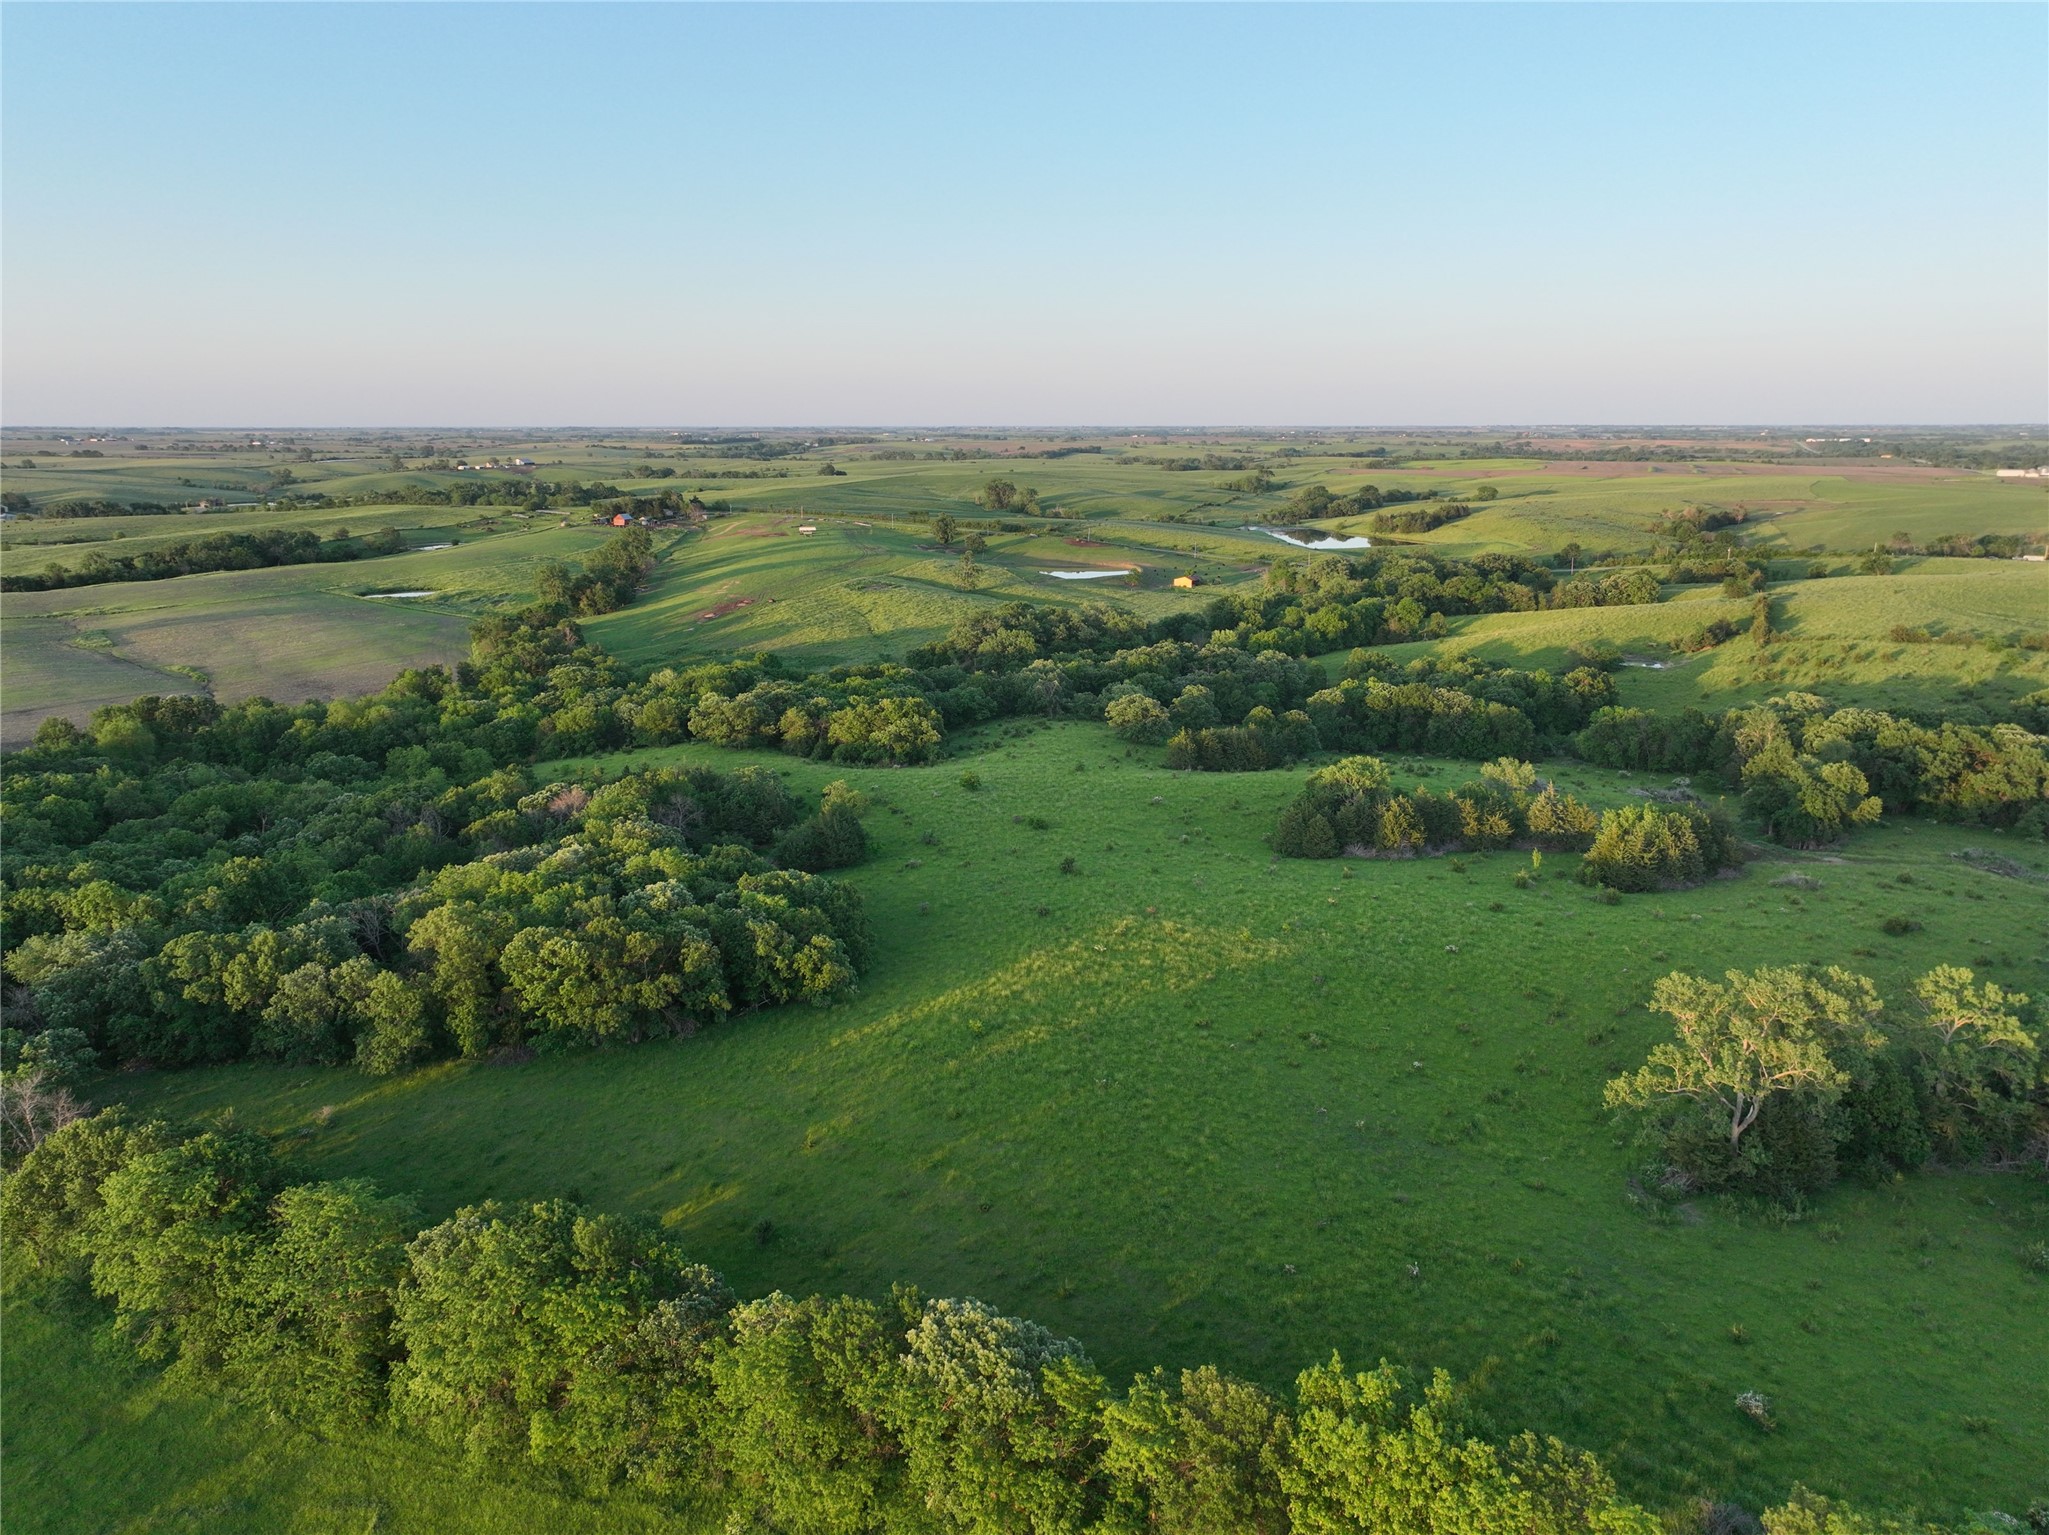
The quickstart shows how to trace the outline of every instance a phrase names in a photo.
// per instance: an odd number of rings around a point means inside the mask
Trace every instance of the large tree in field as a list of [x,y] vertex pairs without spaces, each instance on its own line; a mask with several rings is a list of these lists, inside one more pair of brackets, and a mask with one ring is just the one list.
[[1806,1091],[1833,1098],[1851,1079],[1839,1056],[1846,1050],[1874,1048],[1882,1039],[1872,1024],[1882,1006],[1870,981],[1835,967],[1820,971],[1788,967],[1766,967],[1753,972],[1728,971],[1725,984],[1678,971],[1657,981],[1649,1007],[1674,1019],[1676,1039],[1655,1046],[1643,1067],[1606,1085],[1607,1105],[1650,1109],[1683,1100],[1704,1106],[1726,1122],[1730,1150],[1735,1151],[1767,1102],[1778,1094]]

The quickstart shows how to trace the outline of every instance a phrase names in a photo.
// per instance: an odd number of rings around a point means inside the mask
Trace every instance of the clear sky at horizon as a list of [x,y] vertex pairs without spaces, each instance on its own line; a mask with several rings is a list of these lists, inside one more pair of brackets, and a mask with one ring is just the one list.
[[2049,418],[2049,8],[2041,5],[73,5],[8,3],[0,12],[0,419],[11,425],[716,425],[946,423],[2038,422]]

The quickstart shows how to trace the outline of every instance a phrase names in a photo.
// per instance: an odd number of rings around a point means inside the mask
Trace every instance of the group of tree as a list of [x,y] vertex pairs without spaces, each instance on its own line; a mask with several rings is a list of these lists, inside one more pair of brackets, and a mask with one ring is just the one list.
[[1198,456],[1185,456],[1162,459],[1132,459],[1138,462],[1149,462],[1164,470],[1179,472],[1202,471],[1219,472],[1242,471],[1257,467],[1255,458],[1241,453],[1206,452]]
[[1484,764],[1479,778],[1439,795],[1422,786],[1406,792],[1396,789],[1392,772],[1380,758],[1356,755],[1310,773],[1301,794],[1281,812],[1269,842],[1276,854],[1287,857],[1326,858],[1348,855],[1396,858],[1517,848],[1584,853],[1579,874],[1584,882],[1629,891],[1678,888],[1699,883],[1740,860],[1738,846],[1719,816],[1695,804],[1629,806],[1600,813],[1540,778],[1529,762],[1506,756]]
[[1304,705],[1326,749],[1351,752],[1396,750],[1476,760],[1539,754],[1540,749],[1568,742],[1584,723],[1614,703],[1614,679],[1599,667],[1577,667],[1558,678],[1545,671],[1499,667],[1474,657],[1422,658],[1403,665],[1363,648],[1352,653],[1337,684],[1312,695]]
[[1333,492],[1320,482],[1301,486],[1282,506],[1266,515],[1275,523],[1290,524],[1360,515],[1385,507],[1412,502],[1437,500],[1440,494],[1435,488],[1416,491],[1397,488],[1384,490],[1374,485],[1363,485],[1349,492]]
[[1658,573],[1645,567],[1611,572],[1600,577],[1580,576],[1559,584],[1550,594],[1545,605],[1555,609],[1642,605],[1657,602],[1662,588]]
[[[1600,1461],[1555,1439],[1491,1432],[1472,1393],[1440,1371],[1425,1380],[1390,1364],[1355,1372],[1336,1356],[1301,1373],[1288,1400],[1211,1367],[1142,1373],[1119,1393],[1073,1341],[973,1300],[931,1299],[900,1285],[886,1301],[776,1293],[747,1302],[655,1225],[563,1202],[473,1205],[421,1231],[413,1205],[365,1180],[303,1181],[260,1134],[228,1125],[176,1128],[107,1110],[50,1134],[9,1174],[0,1204],[15,1249],[34,1270],[89,1288],[117,1336],[143,1358],[286,1423],[340,1435],[378,1421],[459,1455],[474,1475],[548,1475],[598,1496],[622,1486],[739,1528],[859,1535],[909,1528],[962,1535],[1212,1535],[1405,1535],[1496,1530],[1524,1535],[1657,1535],[1659,1519],[1623,1499]],[[1882,1528],[1802,1493],[1764,1517],[1770,1535],[1874,1535]]]
[[1446,619],[1469,614],[1537,610],[1555,582],[1547,566],[1519,556],[1487,554],[1461,561],[1407,548],[1369,550],[1350,555],[1322,554],[1305,561],[1284,561],[1270,568],[1259,589],[1221,595],[1210,603],[1206,615],[1213,630],[1229,630],[1251,648],[1310,654],[1360,646],[1408,641],[1444,633]]
[[2049,698],[2023,700],[2016,711],[2027,723],[1963,724],[1952,721],[1924,724],[1862,707],[1832,708],[1816,694],[1793,693],[1712,716],[1690,707],[1672,714],[1616,707],[1601,708],[1577,737],[1577,751],[1587,760],[1606,767],[1683,774],[1742,791],[1744,809],[1772,840],[1800,848],[1825,845],[1887,813],[1925,810],[1942,819],[2000,827],[2033,838],[2049,837],[2049,738],[2037,731],[2049,722]]
[[1656,1155],[1653,1180],[1672,1191],[1735,1189],[1782,1201],[1794,1201],[1831,1183],[1843,1167],[1879,1177],[1937,1160],[1953,1165],[2027,1165],[2049,1172],[2049,1078],[2026,996],[1977,979],[1971,970],[1945,964],[1917,979],[1906,1004],[1888,1008],[1870,980],[1839,968],[1783,967],[1728,972],[1722,981],[1677,971],[1657,981],[1649,1006],[1674,1022],[1673,1038],[1654,1047],[1644,1066],[1607,1084],[1608,1105],[1637,1114]]
[[340,528],[324,540],[310,529],[271,528],[247,532],[225,531],[164,544],[129,554],[109,555],[98,548],[86,553],[75,568],[52,563],[42,571],[0,576],[0,591],[22,592],[60,589],[113,582],[147,581],[204,572],[254,569],[274,566],[343,561],[401,552],[404,546],[400,530],[388,527],[356,539]]
[[[851,993],[869,946],[860,900],[852,888],[818,875],[865,855],[858,796],[837,785],[814,814],[769,771],[659,770],[598,783],[543,782],[474,754],[399,748],[385,773],[345,783],[315,776],[290,783],[186,763],[138,777],[100,772],[9,838],[4,899],[10,1039],[32,1066],[61,1052],[72,1065],[191,1064],[251,1056],[394,1072],[439,1055],[479,1056],[501,1048],[598,1046],[691,1029],[766,1004],[833,1001]],[[9,811],[25,787],[60,788],[61,774],[10,782]]]
[[586,616],[615,611],[631,603],[653,562],[653,536],[643,527],[627,527],[617,532],[580,566],[554,560],[544,564],[537,575],[537,593],[542,604]]
[[976,502],[987,510],[998,512],[1013,512],[1025,515],[1037,515],[1040,510],[1039,495],[1035,488],[1027,486],[1021,488],[1008,479],[991,479],[976,494]]
[[1472,515],[1473,508],[1469,503],[1435,501],[1402,511],[1383,510],[1374,514],[1368,526],[1376,533],[1411,534],[1427,532]]

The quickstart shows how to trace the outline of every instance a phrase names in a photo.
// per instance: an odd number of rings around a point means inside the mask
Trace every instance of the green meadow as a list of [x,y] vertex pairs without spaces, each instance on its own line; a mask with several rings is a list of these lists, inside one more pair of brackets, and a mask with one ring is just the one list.
[[[605,535],[584,516],[429,508],[303,512],[292,525],[352,529],[397,524],[417,552],[355,561],[9,594],[0,626],[8,669],[3,735],[19,740],[52,712],[81,720],[95,707],[148,692],[209,688],[225,702],[260,694],[287,701],[374,689],[405,666],[447,663],[461,654],[471,617],[527,600],[541,562],[585,556]],[[978,608],[1009,601],[1113,603],[1149,616],[1199,606],[1292,556],[1290,543],[1254,529],[1112,520],[1033,523],[1025,533],[990,532],[969,585],[958,548],[941,548],[927,523],[790,511],[716,517],[701,530],[661,533],[647,592],[627,609],[585,621],[590,636],[636,666],[750,650],[775,650],[797,665],[821,666],[899,656]],[[1799,687],[1842,701],[1927,708],[1958,694],[1996,704],[2049,685],[2049,653],[2011,644],[2049,629],[2049,567],[2016,561],[1907,559],[1895,575],[1781,581],[1773,584],[1776,642],[1763,657],[1743,642],[1687,658],[1671,648],[1714,617],[1747,621],[1748,606],[1710,586],[1673,589],[1656,605],[1458,618],[1447,649],[1562,669],[1572,645],[1604,639],[1661,666],[1624,669],[1630,702],[1720,707]],[[137,540],[183,536],[158,525],[203,523],[179,517],[39,524],[37,535],[141,521]],[[76,546],[33,543],[14,552],[31,560],[77,553]],[[1887,636],[1895,625],[1930,630],[1931,642],[1895,643]],[[1091,580],[1057,580],[1047,570],[1129,572]],[[1932,642],[1961,633],[2001,645]],[[1193,592],[1171,586],[1184,573],[1202,581]],[[395,590],[430,595],[380,599],[366,594]]]
[[[1177,774],[1094,723],[1029,721],[960,734],[931,767],[855,769],[694,745],[541,766],[544,781],[686,762],[771,767],[807,796],[842,777],[869,794],[870,856],[853,870],[879,940],[857,997],[834,1007],[773,1009],[637,1049],[436,1065],[398,1077],[251,1064],[102,1080],[99,1096],[167,1117],[227,1113],[288,1140],[314,1176],[371,1176],[439,1218],[473,1201],[562,1195],[656,1218],[749,1297],[775,1291],[973,1295],[1080,1339],[1111,1376],[1211,1362],[1278,1389],[1333,1350],[1469,1375],[1498,1425],[1555,1434],[1601,1453],[1631,1495],[1667,1511],[1717,1497],[1762,1507],[1794,1485],[1941,1516],[2044,1497],[2049,1295],[2024,1253],[2049,1237],[2049,1186],[2017,1176],[1953,1171],[1837,1186],[1794,1215],[1708,1197],[1672,1205],[1637,1186],[1643,1152],[1601,1107],[1601,1088],[1668,1030],[1644,1005],[1659,974],[1817,961],[1865,972],[1897,1003],[1914,977],[1947,962],[2039,997],[2049,993],[2049,851],[1987,831],[1892,818],[1824,854],[1773,849],[1708,887],[1605,904],[1570,879],[1574,857],[1276,861],[1264,839],[1303,773]],[[1999,707],[2049,685],[2049,565],[1909,556],[1888,576],[1854,574],[1853,553],[1894,538],[2049,530],[2043,486],[1915,465],[1480,457],[1477,443],[1366,434],[1017,438],[904,434],[775,456],[663,434],[387,434],[258,447],[170,433],[84,460],[9,434],[5,486],[35,499],[260,500],[287,467],[300,489],[396,497],[518,475],[438,466],[531,456],[538,474],[724,503],[703,527],[657,531],[648,583],[630,607],[583,621],[588,636],[638,669],[762,650],[806,668],[898,657],[990,604],[1111,602],[1149,617],[1198,608],[1300,553],[1262,527],[1304,485],[1496,493],[1468,517],[1410,540],[1446,554],[1649,551],[1670,508],[1743,508],[1742,537],[1773,552],[1770,646],[1678,647],[1713,618],[1748,624],[1752,600],[1681,586],[1651,605],[1460,617],[1443,640],[1393,648],[1564,670],[1587,644],[1618,646],[1625,703],[1718,709],[1794,690],[1902,711]],[[149,691],[300,700],[376,689],[404,667],[458,660],[475,616],[529,603],[541,563],[587,557],[608,534],[587,513],[399,504],[0,523],[0,570],[15,574],[235,528],[402,529],[402,555],[7,595],[0,621],[3,739]],[[289,1435],[143,1369],[14,1274],[2,1329],[9,1524],[40,1531],[636,1531],[698,1524],[628,1497],[594,1504],[552,1486],[486,1479],[389,1431],[324,1441]],[[994,520],[974,498],[994,478],[1035,487],[1048,516],[987,528],[970,570],[931,519]],[[1631,803],[1661,782],[1559,760],[1542,771],[1598,807]],[[1270,489],[1233,489],[1244,471],[1163,467],[1204,452],[1266,462]],[[1398,758],[1396,779],[1443,790],[1473,775],[1471,764]],[[1748,1389],[1770,1396],[1779,1427],[1765,1434],[1733,1404]],[[1306,531],[1366,533],[1358,516]]]
[[[1993,707],[2049,686],[2049,650],[2024,648],[2017,642],[2049,633],[2049,566],[2035,563],[1926,559],[1903,561],[1891,576],[1844,575],[1771,584],[1773,643],[1761,649],[1743,636],[1697,655],[1673,648],[1716,617],[1747,627],[1752,599],[1723,598],[1715,585],[1670,589],[1664,601],[1646,605],[1476,616],[1452,621],[1453,634],[1436,648],[1516,665],[1565,669],[1573,647],[1606,641],[1630,656],[1619,674],[1624,701],[1634,706],[1724,708],[1793,690],[1817,692],[1834,703],[1921,710],[1976,701]],[[1420,655],[1433,647],[1422,643],[1390,648],[1395,655]],[[1927,638],[1904,641],[1891,637],[1895,627],[1924,632]]]
[[[0,530],[0,572],[31,573],[95,550],[128,554],[220,530],[293,527],[329,534],[398,526],[415,553],[339,565],[237,572],[9,596],[0,629],[12,674],[0,734],[18,740],[52,712],[76,719],[136,692],[208,687],[220,698],[331,696],[376,686],[402,667],[448,661],[475,613],[524,600],[539,561],[578,557],[598,536],[587,513],[402,504],[408,492],[574,479],[640,494],[676,489],[734,509],[697,534],[666,536],[649,592],[630,609],[592,622],[592,634],[635,663],[767,647],[807,665],[878,659],[933,637],[975,606],[1008,600],[1111,601],[1151,614],[1204,601],[1170,586],[1184,572],[1217,589],[1254,579],[1290,546],[1258,529],[1304,488],[1422,490],[1473,500],[1473,515],[1408,540],[1447,554],[1647,551],[1673,509],[1698,505],[1744,511],[1744,539],[1771,550],[1854,552],[1903,534],[1918,543],[1956,533],[2049,536],[2049,492],[2040,484],[1872,458],[1849,463],[1735,462],[1704,455],[1686,463],[1489,457],[1472,440],[1365,433],[1067,436],[870,434],[866,441],[767,440],[766,456],[670,434],[440,434],[305,434],[259,445],[186,433],[142,434],[85,450],[15,433],[6,442],[5,487],[37,506],[94,498],[228,509],[146,517],[8,520]],[[1995,698],[2042,685],[2032,658],[1885,646],[1892,625],[1971,627],[2008,639],[2049,627],[2038,571],[1932,561],[1911,585],[1784,588],[1786,647],[1763,663],[1729,651],[1642,682],[1646,697],[1741,698],[1799,686],[1905,702],[1968,686]],[[1666,647],[1711,616],[1708,591],[1686,591],[1650,608],[1462,620],[1455,646],[1558,659],[1577,637]],[[931,517],[987,518],[976,494],[994,478],[1037,489],[1046,518],[1009,518],[1028,532],[990,534],[972,584],[931,534]],[[314,508],[262,504],[282,492],[387,498],[400,504]],[[1245,490],[1245,470],[1169,468],[1202,456],[1268,467],[1270,487]],[[1062,582],[1043,570],[1130,569],[1132,576]],[[1370,519],[1351,516],[1303,530],[1357,536]],[[455,462],[508,464],[517,456],[532,468],[455,470]],[[378,590],[432,593],[393,601],[362,600]]]
[[[2049,1411],[2039,1385],[2049,1314],[2022,1250],[2049,1231],[2049,1189],[2020,1179],[1964,1173],[1837,1188],[1789,1223],[1709,1199],[1669,1210],[1632,1189],[1639,1154],[1600,1108],[1601,1086],[1661,1033],[1642,1004],[1664,970],[1837,960],[1869,973],[1889,995],[1940,961],[2039,992],[2049,928],[2049,857],[2015,845],[2021,877],[1992,875],[1956,855],[1997,835],[1909,822],[1865,834],[1831,856],[1775,853],[1707,889],[1601,905],[1551,859],[1531,890],[1511,882],[1526,853],[1398,862],[1274,862],[1261,840],[1300,775],[1173,775],[1092,724],[992,728],[932,768],[854,771],[696,746],[559,766],[558,777],[680,760],[769,763],[807,793],[843,776],[873,795],[874,852],[856,871],[881,942],[857,1001],[746,1017],[671,1044],[510,1064],[448,1064],[382,1083],[349,1072],[253,1066],[122,1079],[108,1094],[164,1115],[221,1112],[292,1138],[318,1174],[364,1174],[418,1194],[431,1218],[479,1198],[564,1194],[658,1218],[743,1291],[881,1293],[894,1281],[981,1298],[1081,1338],[1111,1374],[1213,1361],[1275,1386],[1333,1348],[1478,1375],[1491,1413],[1596,1448],[1637,1495],[1664,1505],[1707,1493],[1759,1504],[1797,1481],[1869,1500],[1947,1509],[2035,1495]],[[1622,803],[1643,782],[1574,763],[1555,775],[1595,803]],[[1731,1403],[1752,1387],[1780,1403],[1781,1431],[1761,1436]],[[1397,775],[1443,786],[1470,773],[1464,765],[1404,760]],[[1897,914],[1924,924],[1903,938],[1881,930]],[[1773,883],[1794,870],[1821,881],[1810,891]]]
[[[550,559],[573,559],[595,547],[604,535],[585,519],[537,518],[488,531],[390,519],[374,523],[356,509],[327,519],[358,530],[389,524],[406,527],[412,544],[450,541],[425,535],[447,532],[455,546],[347,562],[220,572],[7,595],[0,616],[0,648],[7,674],[0,736],[12,744],[51,713],[82,721],[93,708],[148,692],[209,691],[226,703],[261,695],[288,702],[375,690],[407,666],[452,663],[466,652],[468,622],[487,608],[530,600],[537,566]],[[200,519],[142,518],[61,524],[75,530],[131,521],[200,523]],[[425,597],[379,598],[370,593],[428,591]],[[446,520],[457,509],[424,508]]]

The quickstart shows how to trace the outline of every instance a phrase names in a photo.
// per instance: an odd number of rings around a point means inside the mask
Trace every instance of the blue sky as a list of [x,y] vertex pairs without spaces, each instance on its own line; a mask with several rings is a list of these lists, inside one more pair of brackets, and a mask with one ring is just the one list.
[[0,418],[11,424],[428,424],[1321,423],[2041,421],[2049,412],[2049,9],[2038,5],[757,5],[13,5],[0,12]]

